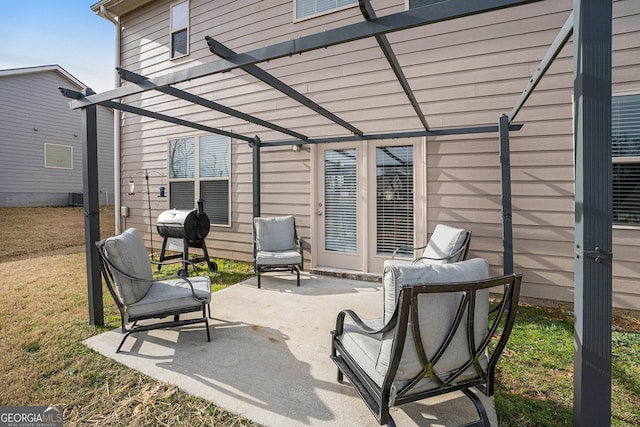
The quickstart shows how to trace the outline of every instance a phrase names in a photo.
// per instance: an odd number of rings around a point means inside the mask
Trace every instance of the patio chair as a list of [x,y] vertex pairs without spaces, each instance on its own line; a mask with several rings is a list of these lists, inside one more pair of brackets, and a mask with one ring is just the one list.
[[267,271],[289,271],[297,274],[297,286],[300,286],[300,272],[304,267],[302,241],[297,235],[295,223],[295,216],[290,216],[267,218],[269,217],[255,217],[253,221],[253,243],[254,269],[258,276],[258,288],[261,288],[261,273]]
[[[206,327],[207,341],[211,341],[206,310],[209,306],[211,298],[211,286],[209,278],[205,276],[195,277],[172,276],[154,279],[146,248],[138,231],[134,228],[130,228],[120,235],[96,242],[101,265],[102,275],[121,315],[122,331],[125,335],[115,353],[120,351],[127,337],[131,334],[155,329],[175,327],[200,323],[204,323]],[[201,311],[203,316],[181,320],[179,315]],[[140,320],[156,319],[156,322],[137,324]],[[183,263],[183,259],[162,264]],[[172,315],[174,320],[162,320]]]
[[[385,268],[383,275],[384,309],[382,318],[363,321],[352,310],[343,310],[337,317],[336,328],[332,333],[332,347],[331,358],[338,367],[338,381],[342,382],[345,375],[355,388],[380,424],[395,425],[388,408],[459,390],[473,401],[480,419],[471,425],[489,426],[489,420],[483,404],[471,389],[475,387],[488,396],[493,396],[496,365],[508,339],[515,320],[522,276],[517,274],[495,278],[488,278],[488,262],[478,258],[461,262],[441,265],[414,265],[392,266]],[[489,289],[503,293],[492,304],[489,300]],[[345,316],[351,319],[345,323]]]
[[[427,264],[443,264],[461,261],[467,258],[471,236],[471,230],[457,228],[442,224],[437,224],[431,237],[427,245],[418,247],[405,246],[396,249],[392,255],[392,260],[385,260],[385,267],[391,265],[413,264],[421,262]],[[395,259],[396,255],[401,251],[411,250],[411,253],[420,249],[424,249],[423,255],[412,260]]]

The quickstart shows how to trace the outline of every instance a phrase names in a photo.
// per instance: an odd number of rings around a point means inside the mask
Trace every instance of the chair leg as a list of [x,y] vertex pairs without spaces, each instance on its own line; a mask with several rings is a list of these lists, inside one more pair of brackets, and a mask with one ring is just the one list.
[[[203,304],[202,311],[206,329],[207,337],[207,341],[210,342],[210,335],[208,319],[211,318],[210,311],[210,304]],[[207,310],[209,313],[208,317],[207,315]]]
[[116,351],[116,353],[118,353],[120,352],[123,345],[125,341],[133,331],[128,331],[130,332],[127,332],[121,341]]
[[258,270],[257,274],[258,278],[257,276],[258,284],[258,289],[262,288],[261,287],[261,274],[259,270]]
[[471,424],[485,427],[489,427],[491,426],[489,418],[484,406],[481,401],[471,390],[467,389],[463,389],[462,392],[473,402],[480,417],[480,419],[477,423]]
[[300,269],[296,267],[295,270],[296,268],[297,278],[297,286],[300,286]]

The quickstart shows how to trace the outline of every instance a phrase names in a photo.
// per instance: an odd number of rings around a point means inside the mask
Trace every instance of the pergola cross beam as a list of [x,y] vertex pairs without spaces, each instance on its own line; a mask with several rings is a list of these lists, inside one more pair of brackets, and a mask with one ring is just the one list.
[[[386,35],[384,34],[374,36],[380,47],[397,79],[408,98],[418,118],[422,124],[425,130],[429,130],[429,126],[426,119],[414,94],[390,44]],[[368,21],[378,18],[369,0],[359,0],[359,6],[364,18]]]
[[574,13],[572,12],[559,32],[544,56],[512,110],[508,117],[508,122],[512,123],[515,118],[544,75],[567,42],[573,33],[574,17]]
[[[257,124],[266,128],[274,130],[304,141],[309,140],[308,136],[302,134],[267,121],[215,102],[171,86],[155,87],[154,89],[163,93],[213,110],[218,111],[233,117],[239,118],[251,123]],[[127,81],[140,84],[148,80],[148,78],[139,74],[117,67],[116,69],[121,77]]]
[[[362,131],[324,108],[312,100],[254,64],[240,65],[241,69],[291,98],[306,106],[315,112],[330,120],[357,135],[363,135]],[[234,62],[235,52],[221,43],[208,36],[205,37],[211,52],[224,59]]]
[[[150,111],[145,109],[114,101],[102,101],[97,104],[106,107],[150,118],[199,130],[242,140],[252,143],[254,138],[232,132],[219,129],[193,122],[160,113]],[[83,93],[70,89],[58,88],[64,96],[71,99],[80,99],[85,96]],[[93,93],[89,88],[87,93]]]

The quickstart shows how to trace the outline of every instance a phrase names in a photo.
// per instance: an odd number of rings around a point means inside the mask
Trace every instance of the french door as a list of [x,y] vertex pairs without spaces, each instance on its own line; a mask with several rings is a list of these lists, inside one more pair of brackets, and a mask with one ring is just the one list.
[[381,273],[384,259],[388,259],[398,246],[414,245],[416,233],[423,230],[425,207],[421,197],[416,197],[416,189],[421,191],[424,173],[415,166],[414,158],[421,158],[420,144],[411,141],[400,144],[396,141],[363,141],[350,144],[328,144],[318,147],[316,158],[317,183],[316,188],[316,229],[315,266],[366,272]]

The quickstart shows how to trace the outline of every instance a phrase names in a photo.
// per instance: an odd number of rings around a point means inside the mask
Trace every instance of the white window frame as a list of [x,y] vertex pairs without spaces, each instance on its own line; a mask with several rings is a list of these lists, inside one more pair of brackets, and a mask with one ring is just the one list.
[[[618,157],[614,156],[612,151],[611,156],[612,164],[640,164],[640,155],[636,156],[622,156]],[[623,229],[640,229],[640,223],[636,224],[618,224],[614,223],[613,226],[614,228]],[[620,97],[625,96],[640,96],[640,91],[634,91],[630,92],[618,92],[612,94],[612,98]]]
[[[169,200],[171,200],[170,194],[171,188],[171,182],[193,182],[194,188],[194,193],[193,208],[195,208],[197,200],[199,200],[201,196],[200,186],[201,182],[214,181],[222,181],[227,180],[228,190],[228,198],[227,203],[228,209],[227,216],[228,220],[227,223],[216,223],[210,216],[211,226],[220,227],[231,227],[232,223],[232,213],[231,204],[232,196],[231,192],[232,174],[231,166],[232,164],[231,138],[227,138],[228,148],[228,176],[224,177],[200,177],[200,138],[207,135],[186,135],[177,137],[170,138],[167,143],[167,176],[169,180]],[[171,142],[180,139],[193,139],[194,143],[194,178],[171,178],[171,151],[170,153]]]
[[297,0],[293,0],[293,22],[295,23],[304,21],[344,10],[356,7],[358,6],[358,0],[353,0],[353,3],[342,6],[337,7],[324,11],[319,12],[301,17],[297,17]]
[[[60,144],[44,143],[44,167],[48,169],[56,169],[73,170],[73,146]],[[47,162],[47,157],[48,159],[47,152],[49,147],[62,147],[70,149],[69,158],[69,162],[71,166],[69,167],[49,165]]]
[[[171,4],[169,8],[170,21],[169,24],[169,54],[171,60],[182,58],[189,55],[190,51],[190,0],[183,0]],[[182,54],[178,54],[174,56],[173,37],[174,34],[184,30],[186,30],[186,53]],[[186,23],[184,26],[180,26],[176,28],[173,28],[174,24],[174,7],[182,4],[186,4]]]

